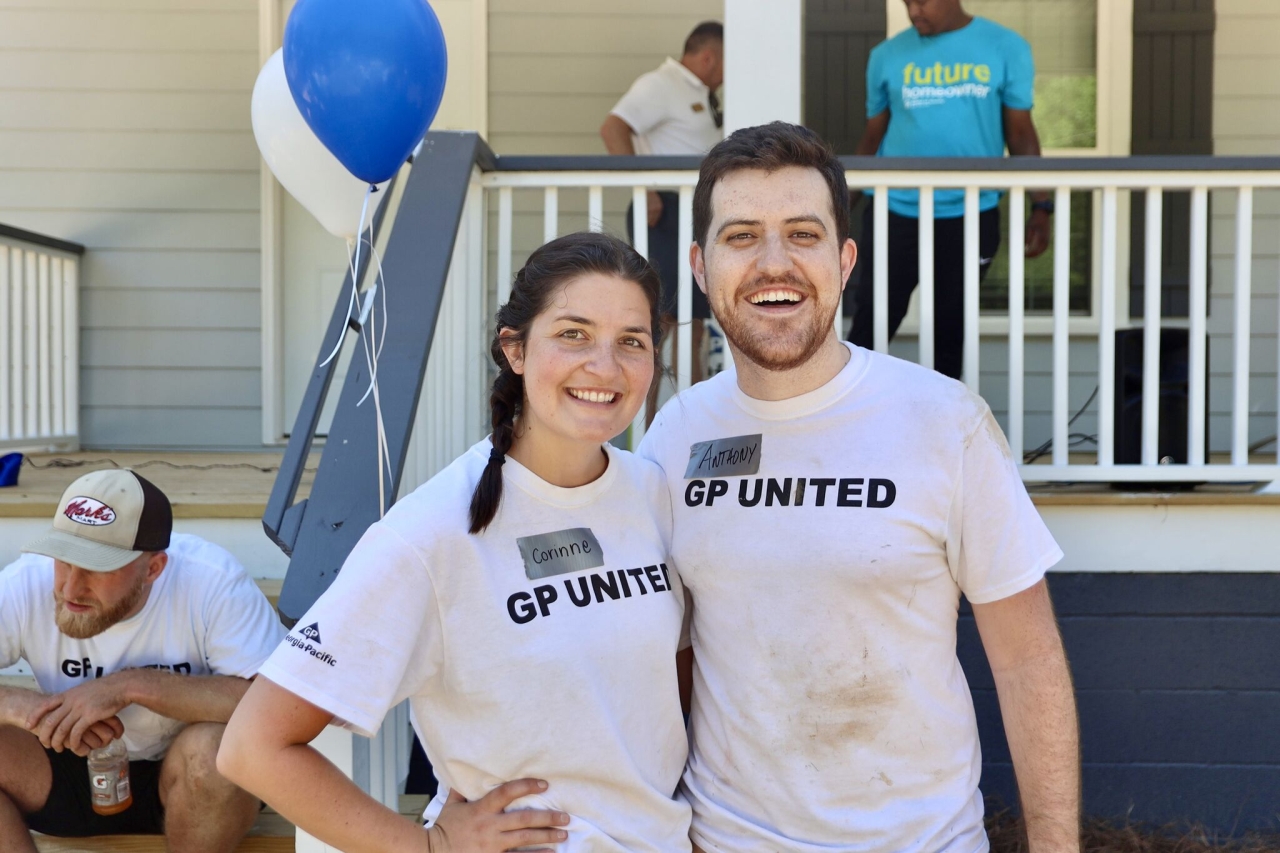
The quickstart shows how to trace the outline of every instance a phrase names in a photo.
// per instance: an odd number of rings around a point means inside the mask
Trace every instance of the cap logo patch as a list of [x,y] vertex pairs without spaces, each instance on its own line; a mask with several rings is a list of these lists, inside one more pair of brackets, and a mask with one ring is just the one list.
[[111,507],[93,498],[79,496],[70,500],[63,514],[72,521],[81,524],[92,526],[101,526],[110,524],[116,520],[116,513]]

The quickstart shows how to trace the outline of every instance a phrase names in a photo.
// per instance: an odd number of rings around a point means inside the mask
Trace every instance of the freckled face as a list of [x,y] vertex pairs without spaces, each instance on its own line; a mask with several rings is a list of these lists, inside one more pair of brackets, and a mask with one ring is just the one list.
[[730,172],[716,183],[711,196],[712,215],[704,249],[692,247],[693,270],[731,344],[752,362],[768,370],[788,370],[808,361],[833,331],[835,312],[856,254],[851,240],[841,245],[836,238],[830,190],[817,169],[793,166],[771,171],[747,169]]
[[642,288],[634,282],[612,275],[590,272],[569,281],[532,322],[524,345],[512,344],[505,348],[514,371],[524,377],[525,401],[519,432],[531,438],[600,444],[622,433],[634,418],[647,393],[655,373],[650,306]]

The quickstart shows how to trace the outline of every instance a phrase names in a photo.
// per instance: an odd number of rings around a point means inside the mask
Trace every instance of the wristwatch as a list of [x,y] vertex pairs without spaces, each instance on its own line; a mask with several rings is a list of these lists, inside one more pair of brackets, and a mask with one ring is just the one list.
[[1049,199],[1038,201],[1031,203],[1031,210],[1043,210],[1050,215],[1053,215],[1055,211],[1055,204],[1053,200]]

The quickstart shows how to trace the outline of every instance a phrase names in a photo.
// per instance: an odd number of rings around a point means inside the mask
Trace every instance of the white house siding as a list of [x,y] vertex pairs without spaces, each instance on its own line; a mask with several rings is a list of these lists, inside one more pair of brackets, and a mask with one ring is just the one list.
[[[1280,4],[1255,0],[1216,0],[1214,95],[1214,153],[1218,155],[1280,155],[1280,19]],[[1276,434],[1277,342],[1278,313],[1277,284],[1280,279],[1280,191],[1255,192],[1254,207],[1251,332],[1250,442]],[[1227,449],[1230,431],[1231,367],[1236,193],[1219,191],[1212,196],[1210,304],[1210,432],[1213,449]]]
[[88,248],[81,276],[81,442],[90,447],[260,447],[258,156],[250,129],[249,98],[257,69],[257,3],[253,0],[0,0],[0,222],[82,243]]
[[[723,0],[501,0],[489,0],[488,139],[497,154],[606,154],[598,129],[611,108],[638,76],[657,67],[668,56],[679,57],[686,36],[700,21],[723,20]],[[513,241],[515,249],[514,270],[542,240],[542,191],[516,191],[514,195]],[[586,190],[559,193],[560,234],[588,227]],[[626,236],[625,211],[631,196],[627,190],[605,191],[604,230]],[[489,234],[496,235],[496,216],[491,216]]]

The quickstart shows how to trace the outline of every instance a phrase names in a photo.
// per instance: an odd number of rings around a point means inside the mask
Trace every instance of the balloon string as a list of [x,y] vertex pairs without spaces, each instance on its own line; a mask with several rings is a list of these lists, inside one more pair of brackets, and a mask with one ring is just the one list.
[[368,315],[373,308],[375,295],[381,294],[384,322],[378,335],[378,342],[374,350],[371,368],[371,379],[370,386],[358,402],[357,406],[363,403],[374,390],[377,377],[376,370],[378,365],[378,361],[385,343],[387,326],[385,318],[389,317],[386,302],[386,282],[383,274],[380,253],[370,242],[370,250],[377,267],[377,272],[374,285],[366,296],[366,301],[361,313],[362,317]]
[[[357,304],[357,296],[359,287],[358,274],[360,267],[360,249],[367,219],[369,200],[376,187],[371,184],[366,190],[363,202],[354,249],[354,262],[352,262],[350,241],[348,241],[348,260],[351,271],[352,285],[347,314],[348,320]],[[330,354],[321,362],[320,366],[324,367],[337,356],[345,339],[348,324],[344,323],[337,340]]]
[[[360,311],[361,323],[360,339],[370,377],[370,386],[357,404],[362,404],[372,393],[375,413],[380,518],[384,516],[387,508],[386,491],[387,480],[393,479],[389,449],[381,406],[378,378],[378,361],[385,343],[389,314],[386,298],[387,289],[380,255],[370,238],[369,250],[376,264],[376,271],[374,283],[366,295]],[[376,294],[381,291],[383,322],[378,324],[376,308]],[[377,342],[370,344],[370,337]]]
[[[370,343],[370,337],[377,337],[379,333],[376,311],[370,310],[369,323],[366,334],[362,333],[360,337],[371,379],[369,391],[367,391],[365,397],[371,392],[373,396],[376,429],[379,502],[379,517],[383,517],[387,508],[386,495],[386,479],[392,479],[389,450],[381,407],[379,385],[377,376],[378,358],[382,347]],[[389,315],[386,308],[384,287],[382,334],[384,338]],[[368,301],[372,302],[373,292]]]

